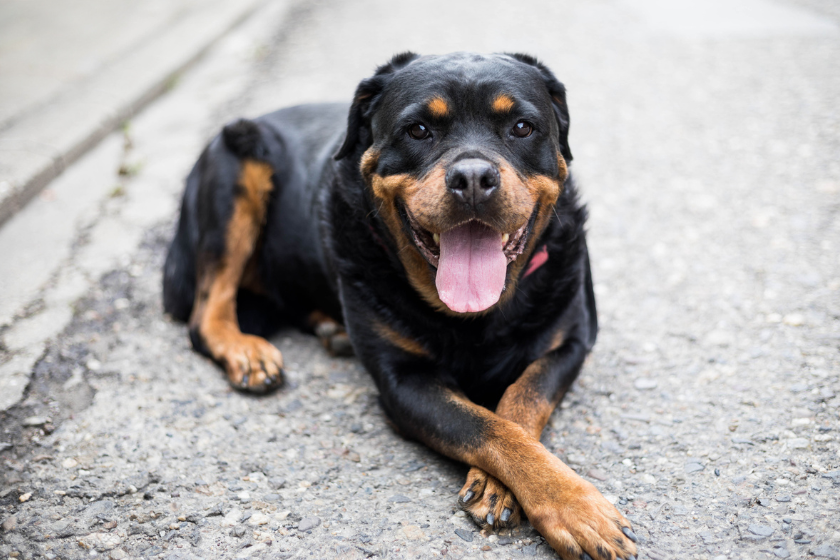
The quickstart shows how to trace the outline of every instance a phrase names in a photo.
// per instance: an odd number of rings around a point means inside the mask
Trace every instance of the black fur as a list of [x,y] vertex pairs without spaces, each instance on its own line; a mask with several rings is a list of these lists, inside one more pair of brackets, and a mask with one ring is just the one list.
[[222,137],[227,148],[236,156],[241,159],[248,158],[259,160],[264,160],[267,155],[267,148],[265,144],[262,140],[258,126],[252,121],[241,119],[224,127],[222,131]]

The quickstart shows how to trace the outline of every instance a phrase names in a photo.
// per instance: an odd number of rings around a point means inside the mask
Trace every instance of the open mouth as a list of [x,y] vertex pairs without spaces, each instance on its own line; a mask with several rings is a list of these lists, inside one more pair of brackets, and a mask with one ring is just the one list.
[[[418,249],[430,264],[436,268],[439,267],[441,250],[440,245],[441,234],[431,232],[423,228],[406,209],[405,215],[412,234],[413,240]],[[502,251],[508,263],[513,262],[526,248],[528,228],[531,220],[512,233],[502,233],[500,238]],[[471,220],[449,230],[450,231],[457,229],[465,225],[473,223],[489,228],[477,220]]]
[[452,310],[459,313],[480,312],[496,304],[505,288],[508,264],[517,258],[524,250],[527,241],[528,223],[511,233],[503,233],[478,220],[470,220],[440,233],[431,232],[423,228],[406,209],[405,214],[416,246],[430,264],[436,268],[435,284],[441,301]]

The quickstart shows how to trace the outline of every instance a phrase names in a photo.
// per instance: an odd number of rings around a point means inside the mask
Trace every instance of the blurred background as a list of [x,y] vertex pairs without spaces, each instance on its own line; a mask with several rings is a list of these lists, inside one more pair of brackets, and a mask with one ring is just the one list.
[[[810,465],[799,507],[803,526],[818,535],[800,545],[778,515],[770,524],[786,539],[766,549],[779,558],[840,544],[840,535],[825,516],[824,497],[807,484],[840,465],[837,440],[840,351],[840,4],[834,0],[529,0],[518,1],[254,0],[0,0],[0,411],[33,410],[30,383],[40,359],[65,339],[85,307],[77,303],[117,270],[157,287],[157,264],[144,273],[142,254],[162,255],[175,222],[183,180],[204,145],[229,120],[303,102],[349,100],[357,83],[396,52],[515,51],[530,53],[544,61],[567,87],[571,118],[572,168],[590,212],[589,237],[602,329],[582,399],[619,395],[595,408],[606,412],[596,433],[579,426],[552,440],[559,447],[605,454],[599,469],[625,469],[604,441],[642,441],[647,454],[665,456],[680,477],[704,470],[682,465],[686,452],[708,464],[728,462],[746,472],[773,455],[766,480],[782,477],[779,456]],[[718,553],[737,540],[728,510],[707,520],[713,539],[695,537],[697,550]],[[137,315],[134,333],[149,333],[160,318],[158,294],[148,293],[149,315]],[[658,529],[661,549],[683,552],[678,530]],[[691,490],[708,511],[717,492],[710,479]],[[738,443],[731,436],[738,426],[775,436]],[[628,407],[667,420],[666,436],[653,430],[654,420],[628,416]],[[755,497],[761,481],[732,482],[735,494]],[[187,336],[182,327],[162,322],[160,341]],[[0,437],[0,453],[26,432]],[[110,311],[126,309],[131,300],[121,295]],[[146,359],[165,363],[165,355]]]

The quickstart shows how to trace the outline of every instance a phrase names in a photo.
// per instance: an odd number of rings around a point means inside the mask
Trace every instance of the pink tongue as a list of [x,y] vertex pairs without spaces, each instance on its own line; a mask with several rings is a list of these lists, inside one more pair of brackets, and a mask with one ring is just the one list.
[[436,278],[436,285],[440,299],[454,312],[477,312],[489,308],[498,301],[505,284],[507,261],[503,251],[502,234],[476,221],[472,221],[440,234],[440,256]]

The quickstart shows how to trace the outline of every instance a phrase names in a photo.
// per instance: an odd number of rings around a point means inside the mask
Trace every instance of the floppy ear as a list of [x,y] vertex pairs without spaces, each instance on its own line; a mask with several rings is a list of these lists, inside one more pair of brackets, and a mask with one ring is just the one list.
[[561,154],[567,162],[571,162],[573,158],[570,149],[568,141],[569,126],[570,122],[568,108],[566,102],[566,94],[564,86],[545,65],[540,62],[535,58],[529,55],[518,53],[507,54],[517,60],[534,67],[539,71],[551,97],[553,110],[555,114],[559,129],[559,141]]
[[344,142],[335,155],[333,156],[336,161],[351,155],[359,144],[363,144],[365,148],[369,147],[372,143],[370,127],[370,119],[375,109],[378,99],[385,87],[390,81],[396,71],[406,66],[420,56],[411,52],[406,52],[396,55],[387,63],[377,68],[373,76],[362,81],[358,86],[349,112],[347,129]]

